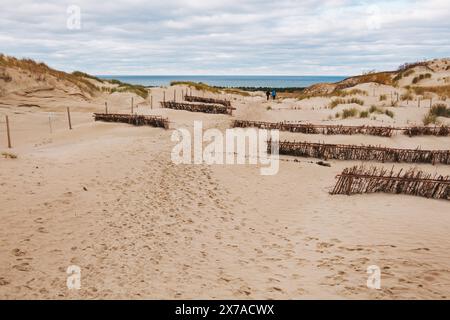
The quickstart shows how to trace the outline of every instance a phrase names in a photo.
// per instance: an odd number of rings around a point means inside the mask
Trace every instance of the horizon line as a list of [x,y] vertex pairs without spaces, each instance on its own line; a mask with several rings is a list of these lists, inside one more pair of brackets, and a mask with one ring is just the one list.
[[136,75],[130,74],[91,74],[97,77],[107,77],[120,76],[139,77],[151,76],[174,77],[193,77],[216,76],[226,76],[230,77],[235,76],[243,77],[247,76],[254,77],[350,77],[356,75],[307,75],[309,74],[303,75],[294,75],[272,74],[182,74],[178,75],[170,74],[134,74]]

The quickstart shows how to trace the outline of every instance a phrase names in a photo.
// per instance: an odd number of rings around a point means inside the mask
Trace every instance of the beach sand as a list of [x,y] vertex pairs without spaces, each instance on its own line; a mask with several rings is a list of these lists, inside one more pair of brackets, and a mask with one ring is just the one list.
[[[329,194],[337,175],[345,168],[361,162],[328,160],[332,167],[317,166],[316,159],[281,157],[279,174],[262,177],[256,165],[174,165],[169,156],[175,143],[170,140],[173,128],[192,128],[194,120],[202,120],[205,128],[215,127],[224,130],[230,126],[232,119],[310,121],[316,123],[406,125],[420,122],[427,109],[411,105],[394,107],[395,118],[381,115],[374,119],[328,119],[346,105],[331,110],[326,108],[329,98],[316,98],[300,101],[293,99],[266,102],[263,92],[251,96],[227,95],[237,109],[233,117],[160,109],[158,105],[164,90],[168,93],[185,87],[152,88],[155,109],[150,109],[148,101],[139,101],[138,113],[162,115],[169,117],[171,130],[112,123],[95,123],[92,118],[92,111],[103,112],[104,106],[100,98],[83,110],[76,101],[71,105],[73,130],[68,130],[65,109],[52,105],[45,109],[6,107],[0,108],[0,115],[9,114],[11,123],[13,150],[5,148],[3,122],[0,130],[1,150],[16,154],[18,159],[0,158],[0,197],[2,221],[0,225],[0,298],[5,299],[292,299],[450,299],[450,207],[449,202],[404,195],[380,194],[345,196]],[[446,137],[408,137],[399,135],[389,138],[357,135],[351,136],[330,136],[281,133],[283,138],[315,142],[386,145],[407,148],[450,149],[450,139]],[[81,290],[68,290],[66,270],[71,265],[81,266]],[[129,112],[129,94],[109,96],[110,112]],[[367,267],[377,265],[381,270],[381,290],[367,288]],[[416,167],[431,173],[450,174],[450,167],[443,165],[394,164],[396,168]],[[369,106],[382,93],[378,92],[375,97],[363,97]],[[48,112],[53,112],[51,134]],[[393,164],[368,163],[391,168]]]

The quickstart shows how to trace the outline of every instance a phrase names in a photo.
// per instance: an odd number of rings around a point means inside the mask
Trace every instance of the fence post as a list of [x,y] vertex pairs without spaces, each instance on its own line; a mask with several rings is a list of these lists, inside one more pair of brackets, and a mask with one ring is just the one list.
[[150,106],[151,104],[151,109],[153,109],[153,97],[151,94],[150,99],[150,103],[151,101]]
[[176,90],[174,90],[174,102],[176,102]]
[[432,98],[430,98],[430,109],[432,106]]
[[165,91],[163,91],[163,102],[165,102]]
[[11,143],[10,131],[9,120],[8,116],[6,115],[5,117],[6,121],[7,137],[8,144],[8,148],[12,148]]
[[108,109],[107,102],[105,102],[105,113],[108,114]]
[[135,113],[134,112],[134,105],[133,107],[134,102],[134,98],[132,96],[131,99],[131,114]]
[[49,112],[48,115],[49,125],[49,129],[51,136],[52,134],[52,113]]
[[71,120],[70,109],[71,108],[67,107],[67,112],[69,125],[69,129],[72,130],[72,125]]
[[421,100],[419,96],[418,98],[418,106],[420,109],[420,100]]

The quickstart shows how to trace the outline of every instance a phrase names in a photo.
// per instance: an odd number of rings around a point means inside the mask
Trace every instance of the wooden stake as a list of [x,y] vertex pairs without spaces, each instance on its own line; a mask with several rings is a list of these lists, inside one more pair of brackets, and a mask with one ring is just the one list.
[[133,106],[134,102],[134,98],[132,96],[131,101],[131,114],[135,113],[134,112],[134,104]]
[[105,114],[108,114],[108,109],[107,102],[105,102]]
[[52,115],[51,113],[48,113],[49,126],[50,134],[52,134],[52,123],[51,119]]
[[7,134],[8,148],[12,148],[11,143],[10,131],[9,120],[8,116],[7,115],[5,116],[6,120],[6,124]]
[[432,98],[430,98],[430,109],[432,106]]
[[151,104],[151,109],[153,109],[153,97],[151,94],[150,99],[150,103],[151,101],[150,106]]
[[72,125],[71,120],[70,109],[71,108],[67,107],[67,112],[69,125],[69,129],[72,130]]
[[174,102],[176,102],[176,90],[174,90]]
[[163,91],[163,101],[165,102],[166,101],[165,96],[165,91]]
[[422,98],[418,97],[418,106],[420,109],[420,105],[421,99]]

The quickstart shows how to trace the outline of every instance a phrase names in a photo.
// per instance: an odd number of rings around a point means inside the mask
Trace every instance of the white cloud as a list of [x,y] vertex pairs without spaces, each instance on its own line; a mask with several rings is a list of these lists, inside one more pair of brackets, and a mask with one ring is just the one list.
[[[43,60],[52,66],[69,71],[77,69],[96,74],[200,74],[339,74],[348,75],[371,69],[391,69],[407,61],[446,56],[450,56],[450,3],[445,0],[417,1],[360,1],[340,0],[316,1],[282,0],[274,2],[269,0],[220,0],[214,1],[192,0],[167,0],[163,1],[123,0],[96,2],[85,0],[57,1],[3,0],[0,15],[0,31],[1,51],[7,54]],[[82,30],[67,30],[66,25],[67,14],[66,10],[69,5],[77,5],[81,7]]]

